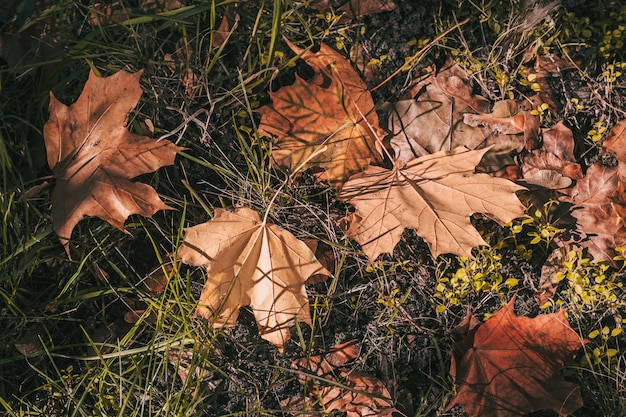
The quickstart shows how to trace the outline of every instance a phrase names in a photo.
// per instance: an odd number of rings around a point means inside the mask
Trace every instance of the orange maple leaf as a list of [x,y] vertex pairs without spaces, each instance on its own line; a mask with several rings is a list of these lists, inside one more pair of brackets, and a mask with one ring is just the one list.
[[238,207],[234,213],[216,208],[214,218],[203,224],[185,229],[185,239],[177,254],[182,262],[197,266],[207,266],[207,279],[195,314],[211,320],[213,326],[234,326],[241,306],[250,305],[258,324],[261,337],[269,341],[282,350],[284,344],[290,337],[289,327],[297,320],[311,325],[308,299],[304,283],[311,276],[318,274],[331,275],[318,261],[309,247],[290,233],[274,225],[263,222],[256,212],[246,207]]
[[514,296],[508,304],[477,328],[469,326],[467,339],[462,341],[464,347],[454,355],[450,371],[458,388],[456,396],[448,406],[447,410],[460,403],[470,417],[517,417],[528,413],[545,409],[552,409],[561,416],[566,416],[583,405],[579,387],[563,378],[560,371],[565,362],[572,360],[582,344],[582,340],[568,325],[564,309],[557,313],[540,315],[534,318],[520,317],[514,314]]
[[310,167],[318,167],[326,170],[320,177],[339,187],[350,175],[361,171],[371,163],[381,159],[381,140],[386,134],[378,125],[378,119],[371,96],[364,83],[346,58],[323,43],[317,53],[305,51],[290,44],[291,48],[303,58],[318,73],[312,80],[306,81],[297,75],[294,84],[270,93],[272,104],[261,107],[258,111],[262,115],[258,131],[273,138],[272,158],[275,164],[290,171]]
[[472,247],[487,244],[470,222],[470,216],[474,213],[484,213],[503,224],[515,218],[524,216],[524,207],[514,193],[524,188],[504,179],[491,177],[487,174],[474,173],[474,169],[488,149],[470,151],[464,148],[458,148],[450,152],[439,152],[412,160],[403,168],[394,167],[393,171],[371,165],[365,172],[353,176],[347,181],[338,197],[356,207],[352,223],[346,235],[355,239],[362,247],[371,264],[380,253],[391,253],[406,227],[414,228],[417,234],[427,241],[433,256],[448,253],[471,257]]
[[48,161],[56,180],[52,195],[52,219],[55,230],[67,251],[73,228],[85,216],[97,216],[123,231],[125,220],[132,214],[151,216],[157,211],[169,208],[150,185],[129,181],[134,177],[154,171],[163,166],[173,164],[177,150],[182,149],[167,141],[158,141],[131,133],[125,127],[128,114],[136,105],[142,93],[139,81],[142,71],[132,74],[120,71],[114,75],[100,78],[91,72],[82,92],[77,101],[69,107],[65,106],[50,93],[50,117],[43,129]]

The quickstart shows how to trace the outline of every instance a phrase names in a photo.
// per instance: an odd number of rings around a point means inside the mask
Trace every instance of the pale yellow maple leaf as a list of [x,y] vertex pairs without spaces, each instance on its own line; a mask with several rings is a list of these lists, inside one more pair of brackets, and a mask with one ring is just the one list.
[[339,186],[351,175],[361,171],[372,162],[380,161],[381,155],[381,140],[386,134],[378,125],[378,119],[371,96],[364,83],[346,58],[323,43],[317,53],[305,51],[290,44],[291,48],[297,53],[316,71],[317,75],[307,82],[297,75],[294,84],[269,93],[273,103],[259,108],[261,118],[258,131],[273,138],[272,156],[274,164],[289,171],[299,168],[319,167],[325,171],[319,178],[328,180],[331,184]]
[[136,105],[142,93],[139,81],[142,71],[132,74],[120,71],[110,77],[97,77],[92,71],[77,102],[67,107],[50,94],[50,116],[43,129],[48,162],[56,180],[52,195],[52,219],[55,231],[66,248],[75,225],[86,216],[96,216],[123,230],[125,220],[132,214],[151,216],[157,211],[169,208],[150,185],[130,181],[134,177],[154,171],[163,166],[173,164],[177,150],[182,149],[167,141],[160,141],[130,133],[126,127],[127,115]]
[[470,216],[475,213],[484,213],[502,224],[524,215],[524,207],[514,193],[525,188],[504,179],[473,172],[487,150],[468,150],[464,148],[457,148],[451,152],[439,152],[412,160],[403,168],[396,167],[392,170],[371,166],[365,171],[352,177],[347,181],[338,197],[356,207],[351,225],[346,235],[360,243],[371,264],[381,253],[390,253],[398,242],[405,228],[410,227],[428,243],[433,256],[446,253],[471,257],[472,247],[487,244],[470,222]]
[[285,230],[275,225],[263,222],[256,212],[246,207],[240,207],[234,212],[216,208],[214,218],[203,224],[185,229],[185,239],[177,254],[182,262],[197,266],[207,266],[207,279],[195,314],[209,319],[214,327],[235,325],[241,306],[251,306],[262,338],[268,340],[282,350],[284,344],[290,337],[289,327],[297,320],[311,325],[308,299],[304,284],[308,277],[317,274],[331,275],[317,260],[307,245]]

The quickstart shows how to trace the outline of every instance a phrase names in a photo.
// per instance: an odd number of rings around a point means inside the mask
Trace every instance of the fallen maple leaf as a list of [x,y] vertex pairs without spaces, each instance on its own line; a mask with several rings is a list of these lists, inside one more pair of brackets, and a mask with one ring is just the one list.
[[525,189],[505,179],[474,173],[474,169],[488,149],[470,151],[464,148],[458,148],[450,152],[439,152],[415,159],[402,168],[387,169],[371,166],[365,172],[352,176],[337,198],[356,206],[356,212],[346,236],[353,238],[360,243],[371,264],[380,253],[391,253],[406,227],[414,228],[417,234],[426,240],[434,257],[445,252],[471,257],[471,250],[474,246],[487,244],[470,222],[470,216],[474,213],[484,213],[503,224],[517,217],[524,216],[524,208],[514,192]]
[[570,327],[565,316],[565,310],[552,314],[540,315],[534,318],[521,317],[514,314],[514,296],[509,303],[468,335],[470,341],[464,341],[471,347],[452,358],[451,373],[458,387],[456,396],[445,410],[449,410],[460,403],[470,417],[514,417],[545,409],[553,410],[561,416],[566,416],[582,406],[581,390],[576,384],[566,381],[560,373],[562,366],[572,359],[582,345],[582,340]]
[[182,149],[167,141],[159,141],[130,133],[125,126],[128,114],[136,105],[142,93],[139,81],[142,71],[132,74],[120,71],[114,75],[100,78],[91,72],[82,92],[77,101],[69,107],[65,106],[50,93],[50,117],[43,129],[48,161],[57,182],[52,192],[52,220],[56,232],[67,251],[72,231],[77,223],[85,216],[97,216],[123,231],[125,220],[132,214],[151,216],[157,211],[169,208],[159,197],[155,190],[148,185],[130,181],[134,177],[154,171],[163,166],[173,164],[177,150]]
[[390,141],[395,154],[394,158],[397,163],[405,163],[414,158],[441,151],[449,151],[459,146],[465,146],[472,149],[485,139],[481,130],[464,125],[462,112],[475,111],[488,111],[489,101],[482,97],[473,95],[467,74],[456,64],[449,64],[437,74],[432,68],[432,73],[415,85],[412,89],[411,99],[399,100],[393,107],[389,120],[389,128],[394,134]]
[[613,257],[617,254],[614,248],[626,245],[626,228],[623,215],[626,209],[626,193],[624,189],[624,185],[620,180],[618,167],[606,167],[596,162],[588,168],[586,176],[573,187],[566,190],[559,200],[573,204],[571,214],[576,220],[576,227],[581,239],[569,241],[564,244],[573,244],[587,249],[590,255],[596,260],[604,260],[614,266],[616,265]]
[[285,342],[290,338],[289,328],[296,319],[311,325],[308,299],[304,284],[308,277],[317,274],[331,275],[316,259],[307,245],[288,232],[275,225],[263,222],[257,213],[249,208],[240,207],[234,212],[216,208],[214,218],[203,224],[185,229],[185,239],[177,254],[183,263],[207,267],[207,279],[195,314],[209,319],[214,327],[225,326],[234,326],[241,306],[250,305],[256,319],[261,337],[269,341],[282,350]]
[[[302,399],[294,397],[281,402],[283,410],[296,413],[300,416],[311,416],[318,415],[317,411],[321,410],[326,413],[337,411],[346,413],[346,417],[391,417],[395,409],[392,405],[391,396],[388,390],[380,380],[364,372],[351,371],[341,366],[359,357],[360,347],[356,339],[333,346],[326,355],[316,355],[295,360],[292,364],[291,368],[301,372],[298,377],[300,383],[307,386],[310,391],[309,397]],[[312,371],[318,378],[307,376],[306,371]],[[301,413],[307,409],[312,410],[312,414]],[[314,400],[318,400],[321,404],[316,407]]]
[[306,81],[297,75],[294,84],[270,93],[272,104],[260,107],[261,118],[258,131],[273,138],[272,156],[274,164],[289,170],[318,167],[326,171],[319,177],[327,180],[338,187],[351,175],[361,171],[371,163],[381,159],[381,140],[386,134],[378,125],[378,119],[371,96],[364,83],[346,59],[327,45],[322,44],[318,53],[305,51],[290,44],[291,48],[303,58],[318,74],[312,81]]

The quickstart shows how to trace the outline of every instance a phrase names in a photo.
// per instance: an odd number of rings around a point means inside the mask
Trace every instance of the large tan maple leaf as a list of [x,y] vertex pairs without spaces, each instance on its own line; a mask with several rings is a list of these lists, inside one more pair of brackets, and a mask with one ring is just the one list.
[[362,171],[372,162],[381,160],[381,140],[386,134],[378,125],[378,119],[371,96],[365,84],[346,58],[323,43],[317,53],[305,51],[290,44],[291,48],[303,58],[317,73],[312,80],[306,81],[297,75],[294,84],[269,93],[273,103],[259,108],[261,118],[258,131],[273,138],[272,157],[276,165],[289,171],[317,166],[325,171],[319,178],[326,179],[333,185],[340,186],[350,175]]
[[379,254],[392,252],[406,227],[411,227],[427,242],[433,255],[449,253],[471,257],[472,247],[487,244],[471,223],[469,217],[474,213],[484,213],[502,224],[515,218],[524,216],[524,207],[514,193],[525,188],[504,179],[473,172],[487,150],[468,150],[464,148],[457,148],[451,152],[438,152],[412,160],[403,168],[387,169],[371,166],[364,172],[353,176],[347,181],[338,197],[354,206],[356,210],[352,223],[346,235],[355,239],[362,247],[370,262],[374,261]]
[[304,284],[308,277],[317,274],[331,275],[316,259],[309,247],[290,233],[275,225],[263,222],[256,212],[246,207],[240,207],[234,212],[216,208],[214,218],[203,224],[185,229],[185,239],[178,253],[182,262],[197,266],[207,266],[207,279],[195,314],[209,319],[214,327],[234,326],[241,306],[251,306],[258,325],[261,337],[269,341],[282,350],[284,343],[290,338],[289,327],[297,320],[311,325],[308,299]]
[[[559,372],[566,362],[571,361],[582,345],[582,339],[569,326],[563,309],[557,313],[540,315],[534,318],[518,317],[514,312],[514,296],[509,303],[484,323],[467,329],[467,337],[459,341],[458,348],[453,357],[450,373],[453,377],[458,388],[456,396],[447,407],[447,411],[457,404],[462,404],[465,411],[470,417],[519,417],[531,412],[547,409],[553,410],[561,416],[566,416],[582,406],[581,390],[576,384],[566,381]],[[472,322],[466,318],[464,322]]]
[[60,102],[50,93],[50,117],[43,129],[48,162],[56,180],[52,195],[52,219],[55,231],[66,248],[75,225],[86,216],[96,216],[123,230],[125,220],[132,214],[151,216],[157,211],[169,208],[159,197],[155,190],[148,185],[130,181],[134,177],[154,171],[163,166],[173,164],[178,147],[167,141],[158,141],[131,133],[126,127],[127,116],[137,103],[142,93],[139,81],[142,71],[132,74],[120,71],[110,77],[97,77],[92,71],[77,102],[68,107]]

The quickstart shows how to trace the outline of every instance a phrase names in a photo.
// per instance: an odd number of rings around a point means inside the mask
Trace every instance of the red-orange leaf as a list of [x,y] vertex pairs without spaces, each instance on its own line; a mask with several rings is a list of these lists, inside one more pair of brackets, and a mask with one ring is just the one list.
[[261,116],[259,131],[273,138],[272,158],[275,164],[290,171],[310,167],[318,167],[324,170],[322,177],[338,187],[352,174],[362,171],[372,162],[380,160],[381,139],[386,135],[378,125],[378,119],[371,96],[364,83],[347,60],[331,48],[323,44],[317,53],[305,51],[291,45],[296,53],[302,52],[302,57],[318,74],[309,82],[297,76],[294,84],[271,93],[272,103],[259,109]]
[[464,341],[467,351],[458,353],[452,360],[451,373],[458,387],[457,395],[446,409],[461,403],[470,417],[515,417],[543,409],[550,409],[565,417],[583,405],[579,389],[576,384],[566,381],[560,373],[562,366],[572,359],[582,345],[581,339],[571,328],[567,322],[564,309],[558,313],[541,315],[534,318],[520,317],[514,314],[514,297],[509,303],[468,336],[469,340]]
[[56,184],[52,194],[52,220],[56,232],[66,248],[75,225],[85,216],[96,216],[123,230],[124,221],[132,214],[151,216],[157,211],[169,208],[159,197],[155,190],[148,185],[130,181],[134,177],[154,171],[163,166],[173,164],[178,147],[167,141],[158,141],[129,132],[125,126],[128,114],[136,105],[142,93],[139,81],[142,71],[132,74],[120,71],[109,77],[99,78],[92,71],[77,101],[69,107],[58,101],[51,92],[50,99],[50,116],[43,130],[49,165],[56,179]]

